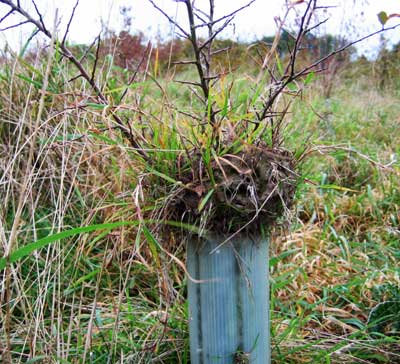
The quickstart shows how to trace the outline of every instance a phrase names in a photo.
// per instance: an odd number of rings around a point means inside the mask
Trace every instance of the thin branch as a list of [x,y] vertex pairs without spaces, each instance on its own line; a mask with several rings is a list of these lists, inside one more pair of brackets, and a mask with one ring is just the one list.
[[46,29],[41,22],[36,20],[21,7],[19,5],[15,5],[11,0],[0,0],[0,3],[10,6],[13,11],[17,12],[27,19],[27,21],[33,24],[42,32],[49,38],[51,39],[52,37],[51,33]]
[[[290,53],[290,59],[287,65],[284,73],[281,77],[276,83],[277,86],[273,92],[272,90],[268,99],[264,104],[263,108],[261,112],[256,114],[259,122],[255,127],[255,131],[260,125],[261,121],[266,118],[270,108],[271,108],[277,98],[283,91],[289,83],[293,81],[297,78],[295,74],[295,66],[298,54],[303,38],[311,20],[312,15],[315,10],[316,4],[316,0],[312,0],[307,3],[307,6],[302,16],[300,23],[299,30],[295,39],[295,43],[293,49]],[[284,25],[280,24],[280,31]],[[263,67],[267,65],[265,61],[264,62]],[[286,18],[288,11],[285,16]]]
[[342,52],[351,47],[363,41],[381,33],[386,31],[393,30],[399,27],[400,27],[400,24],[398,24],[387,28],[383,28],[379,30],[365,36],[347,44],[344,46],[333,51],[327,55],[316,61],[310,65],[306,67],[301,71],[296,74],[295,77],[297,78],[304,75],[312,69],[337,54]]
[[196,64],[196,60],[183,60],[181,61],[176,61],[172,62],[172,64],[177,65],[183,65],[192,64]]
[[212,51],[211,52],[210,54],[211,56],[216,55],[223,52],[228,51],[233,47],[229,46],[227,47],[216,50]]
[[[201,55],[198,44],[196,31],[195,26],[194,15],[192,6],[190,0],[184,0],[187,8],[188,17],[190,26],[190,39],[195,54],[196,64],[195,64],[197,69],[200,80],[200,84],[204,94],[205,100],[208,100],[209,95],[209,91],[208,82],[205,80],[203,67],[201,59]],[[153,0],[148,0],[151,1]]]
[[328,21],[331,18],[327,18],[323,20],[311,27],[306,29],[304,32],[304,34],[310,33],[313,30],[319,27]]
[[[284,75],[278,82],[280,82],[280,86],[272,93],[266,102],[263,107],[262,113],[257,115],[259,122],[265,119],[267,115],[269,110],[277,98],[283,91],[287,86],[290,83],[305,75],[306,75],[313,71],[311,70],[335,55],[342,52],[358,43],[370,38],[385,31],[393,30],[400,27],[400,23],[391,27],[381,29],[349,43],[344,46],[337,49],[306,67],[302,70],[296,73],[293,72],[288,75]],[[292,58],[289,63],[290,67],[294,66]],[[256,129],[259,125],[257,123]],[[318,72],[321,70],[317,70]]]
[[79,62],[82,62],[87,56],[95,44],[97,40],[97,38],[101,35],[99,34],[92,42],[86,50],[82,57],[79,60]]
[[338,8],[338,5],[333,5],[329,6],[318,6],[314,9],[317,10],[322,10],[320,9],[325,10],[334,8]]
[[95,75],[99,58],[100,44],[101,41],[100,34],[97,38],[97,46],[94,63],[93,65],[92,72],[90,80],[93,84],[94,83]]
[[[173,19],[161,8],[157,5],[155,4],[153,0],[148,0],[153,6],[155,8],[165,17],[167,18],[169,22],[178,28],[185,36],[189,38],[190,37],[189,33],[188,33]],[[183,1],[181,2],[185,2],[187,1]]]
[[312,16],[311,5],[314,4],[314,9],[316,5],[316,0],[312,0],[314,1],[309,1],[309,2],[301,20],[300,27],[295,43],[293,51],[291,57],[291,59],[288,66],[290,67],[290,75],[293,76],[295,71],[294,68],[295,67],[297,54],[302,41],[305,34],[305,29],[307,28]]
[[197,86],[198,87],[202,87],[202,85],[200,83],[196,82],[189,81],[173,80],[175,82],[187,85]]
[[66,82],[70,83],[84,76],[81,75],[83,74],[79,74],[79,75],[73,77]]
[[74,6],[70,17],[68,22],[64,36],[61,43],[64,44],[65,44],[67,36],[69,32],[70,26],[74,17],[76,9],[79,3],[79,0],[76,0],[76,2]]
[[212,80],[219,79],[222,75],[226,75],[227,74],[226,72],[222,72],[222,73],[216,75],[212,75],[205,77],[207,81],[208,80]]
[[39,20],[43,27],[43,28],[47,30],[45,26],[44,19],[43,21],[43,16],[39,10],[36,4],[35,0],[32,0],[32,2],[34,6],[36,12],[39,17]]
[[[205,57],[207,71],[206,75],[208,81],[210,74],[211,53],[212,49],[211,45],[213,38],[214,40],[217,34],[214,34],[213,27],[214,13],[215,3],[214,5],[214,0],[209,0],[209,17],[210,23],[208,26],[209,34],[209,38],[210,40],[209,45],[207,48],[207,57]],[[212,117],[213,119],[215,114],[214,113]],[[200,52],[202,48],[203,47],[200,47]]]
[[224,22],[224,24],[216,30],[212,32],[209,36],[209,37],[199,48],[200,51],[204,48],[208,46],[209,44],[213,42],[213,41],[219,33],[221,33],[226,27],[233,19],[235,17],[232,17],[230,18]]
[[[210,20],[210,18],[209,14],[208,14],[200,9],[194,6],[194,0],[192,4],[194,11],[194,12],[197,18],[204,23],[207,23],[207,21],[200,17],[198,14],[199,13],[203,15]],[[186,0],[182,1],[185,2],[185,1]]]
[[191,92],[195,95],[200,102],[204,103],[204,99],[203,98],[195,88],[189,85],[189,88]]
[[180,114],[187,116],[193,119],[198,121],[202,121],[202,119],[196,115],[193,114],[189,112],[181,110],[180,108],[172,104],[168,103],[168,107],[174,110]]
[[343,151],[354,154],[368,161],[368,162],[381,169],[388,169],[393,171],[392,165],[397,162],[394,160],[386,164],[381,163],[364,154],[353,148],[345,146],[339,145],[318,145],[311,148],[302,154],[301,158],[299,160],[303,160],[311,154],[316,153],[324,154],[330,151]]
[[7,14],[0,19],[0,24],[2,22],[9,16],[14,12],[14,10],[10,10]]
[[245,5],[241,7],[226,15],[219,18],[208,23],[204,23],[202,24],[196,25],[196,28],[204,27],[205,26],[214,25],[227,18],[229,18],[236,15],[238,13],[244,9],[252,5],[256,0],[252,0]]
[[18,27],[25,24],[29,23],[29,21],[23,21],[21,22],[16,24],[0,29],[0,31],[4,31]]
[[199,14],[200,13],[207,17],[208,18],[210,17],[200,9],[199,9],[195,7],[193,7],[195,11],[194,12],[195,17],[203,23],[201,24],[205,24],[208,23],[207,20],[203,19]]
[[120,103],[124,99],[129,89],[129,88],[136,78],[136,77],[146,58],[146,54],[149,54],[150,57],[150,49],[151,45],[150,42],[149,42],[146,49],[143,53],[142,57],[137,66],[134,72],[128,82],[127,86],[122,94],[120,98]]

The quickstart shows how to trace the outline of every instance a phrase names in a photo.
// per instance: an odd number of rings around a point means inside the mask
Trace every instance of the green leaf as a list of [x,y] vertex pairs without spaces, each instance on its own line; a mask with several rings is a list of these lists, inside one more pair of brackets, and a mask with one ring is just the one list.
[[310,72],[306,77],[304,81],[304,85],[309,85],[307,84],[311,83],[315,76],[315,72]]
[[21,74],[18,74],[17,77],[35,86],[35,88],[40,89],[42,89],[43,85],[42,83],[25,76]]
[[[186,230],[194,233],[199,234],[202,232],[197,226],[185,223],[178,221],[165,220],[161,223],[163,223],[167,225],[172,226]],[[207,233],[208,232],[203,230],[203,233]],[[152,222],[148,220],[147,220],[147,221]],[[154,222],[156,222],[157,221],[152,221]]]
[[389,18],[386,12],[384,11],[382,11],[377,14],[379,21],[382,25],[383,26],[385,25]]
[[351,189],[349,188],[344,187],[335,185],[333,184],[322,184],[324,185],[319,185],[318,188],[325,189],[332,189],[341,191],[350,192],[359,192],[361,191]]
[[162,251],[162,247],[150,231],[146,226],[143,226],[142,229],[143,229],[143,233],[148,241],[149,247],[153,257],[156,261],[158,264],[159,260],[158,251]]
[[26,361],[26,364],[30,364],[43,362],[43,360],[48,359],[48,356],[46,355],[40,355],[38,356],[34,356],[36,357],[29,359],[30,360]]
[[109,105],[104,104],[92,103],[87,103],[84,105],[92,108],[96,110],[103,110]]
[[96,139],[98,139],[108,144],[113,145],[118,145],[118,142],[102,134],[99,134],[92,132],[87,133],[92,137]]
[[53,137],[44,139],[45,138],[40,138],[39,140],[39,144],[44,145],[54,142],[73,141],[84,136],[83,134],[75,134],[67,133],[67,134],[60,136]]
[[34,67],[28,62],[23,58],[19,57],[18,58],[19,63],[20,63],[25,66],[28,70],[37,75],[40,79],[44,77],[43,73],[39,70]]
[[209,90],[208,98],[207,103],[207,115],[209,122],[211,119],[211,109],[212,111],[213,98],[211,94],[211,90]]
[[278,256],[272,257],[269,259],[269,267],[273,267],[275,266],[281,261],[291,255],[298,252],[300,250],[297,248],[295,249],[291,249],[282,253]]
[[287,84],[287,88],[291,91],[294,92],[298,90],[297,85],[293,82],[289,82],[291,83]]
[[229,99],[229,95],[228,91],[225,95],[223,108],[222,109],[221,113],[221,117],[225,117],[228,113]]
[[149,167],[147,169],[153,174],[167,181],[176,184],[181,182],[170,177],[165,174],[155,170],[153,168]]
[[390,300],[381,302],[371,309],[368,319],[369,332],[385,334],[388,329],[393,332],[400,333],[400,301],[396,300]]
[[[123,221],[111,223],[97,224],[75,228],[51,235],[24,246],[14,251],[8,258],[4,257],[0,258],[0,271],[4,270],[8,262],[9,263],[15,263],[35,251],[62,239],[81,234],[104,229],[111,230],[118,227],[125,226],[137,226],[140,222],[136,220],[131,221]],[[172,226],[181,228],[199,234],[200,230],[196,226],[176,221],[160,221],[150,219],[142,221],[148,223],[161,223]],[[155,241],[156,245],[160,246],[157,241]]]
[[199,204],[198,209],[200,213],[204,208],[208,201],[210,199],[214,192],[214,189],[211,189],[207,194],[201,201]]
[[276,63],[278,70],[280,74],[280,76],[283,76],[284,72],[282,64],[280,59],[278,53],[276,53]]
[[7,261],[10,263],[14,263],[23,258],[27,256],[36,250],[42,248],[59,240],[83,233],[86,233],[98,230],[108,229],[109,230],[119,227],[129,225],[137,225],[139,221],[121,221],[121,222],[98,224],[86,226],[75,228],[45,237],[34,242],[26,245],[14,251],[8,258],[4,257],[0,258],[0,271],[6,267]]
[[26,50],[27,50],[30,43],[34,37],[34,36],[38,31],[36,27],[34,27],[36,28],[32,31],[27,40],[23,46],[20,51],[19,56],[20,57],[22,58],[25,54]]
[[343,319],[343,322],[350,325],[354,326],[360,329],[360,330],[364,330],[366,327],[364,323],[360,320],[359,319],[354,317],[354,318],[347,319]]
[[97,275],[101,270],[101,268],[98,268],[81,277],[75,282],[69,285],[64,291],[64,295],[68,295],[78,288],[83,282],[89,280],[93,277]]
[[250,106],[254,106],[254,105],[258,99],[263,89],[264,85],[261,83],[256,89],[254,93],[253,97],[250,103]]

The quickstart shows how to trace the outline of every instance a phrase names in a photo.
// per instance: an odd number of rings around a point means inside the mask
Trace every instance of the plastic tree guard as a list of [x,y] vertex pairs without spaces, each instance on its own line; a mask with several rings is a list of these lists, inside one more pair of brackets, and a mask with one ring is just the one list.
[[188,270],[193,279],[203,281],[199,284],[189,279],[188,288],[190,344],[191,364],[234,364],[238,363],[265,364],[270,364],[269,310],[268,255],[268,243],[267,239],[236,238],[220,246],[226,237],[222,236],[200,241],[195,237],[188,243],[187,252],[187,262]]

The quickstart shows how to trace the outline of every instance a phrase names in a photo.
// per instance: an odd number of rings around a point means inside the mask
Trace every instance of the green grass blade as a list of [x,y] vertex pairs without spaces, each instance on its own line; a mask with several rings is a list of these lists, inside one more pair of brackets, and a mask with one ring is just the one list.
[[198,208],[199,212],[201,212],[214,192],[214,189],[211,189],[207,194],[201,201]]
[[176,184],[180,182],[176,180],[171,177],[166,175],[166,174],[160,172],[150,167],[146,168],[153,174],[171,183]]
[[[8,262],[13,263],[27,256],[36,250],[46,246],[55,242],[61,239],[67,238],[72,236],[90,232],[98,230],[108,229],[109,230],[119,227],[129,225],[137,225],[139,221],[121,221],[121,222],[98,224],[86,226],[75,228],[45,237],[34,242],[26,245],[14,251],[8,258]],[[4,258],[0,258],[0,271],[6,267],[7,262],[7,258],[3,257]]]
[[158,265],[159,261],[159,257],[158,252],[162,250],[160,243],[157,240],[154,236],[146,226],[144,226],[142,227],[143,231],[143,235],[144,234],[149,245],[150,250],[153,256]]
[[[84,233],[100,230],[111,230],[118,227],[130,225],[135,226],[139,225],[139,221],[136,220],[132,221],[123,221],[111,223],[97,224],[75,228],[51,235],[24,246],[14,251],[8,259],[5,257],[0,258],[0,272],[6,267],[7,263],[15,263],[35,251],[59,240]],[[196,226],[176,221],[164,221],[162,222],[150,219],[143,221],[147,223],[161,223],[172,226],[177,227],[196,233],[200,232]],[[147,239],[151,245],[155,241]],[[160,244],[156,241],[157,245]]]
[[24,76],[26,75],[18,74],[17,77],[29,83],[34,85],[36,87],[34,88],[41,89],[43,87],[42,83],[31,78]]

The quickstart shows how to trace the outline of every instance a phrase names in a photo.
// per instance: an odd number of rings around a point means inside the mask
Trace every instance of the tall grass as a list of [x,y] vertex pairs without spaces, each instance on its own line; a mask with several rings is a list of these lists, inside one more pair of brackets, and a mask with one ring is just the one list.
[[[104,93],[118,106],[117,110],[98,105],[86,83],[80,79],[70,81],[75,72],[55,49],[38,54],[30,61],[13,53],[4,55],[0,73],[1,150],[0,211],[1,254],[9,258],[2,272],[0,331],[3,362],[58,363],[189,363],[185,274],[182,266],[165,251],[184,261],[184,243],[172,232],[162,239],[152,220],[162,217],[164,202],[157,190],[157,181],[162,180],[168,199],[181,187],[171,173],[179,156],[189,144],[207,144],[206,137],[202,140],[188,117],[200,107],[195,95],[171,81],[172,76],[168,72],[153,81],[147,76],[129,86],[129,78],[107,58],[97,75],[99,83],[105,85]],[[305,178],[297,194],[297,206],[290,226],[276,231],[271,246],[271,302],[273,345],[273,362],[278,363],[400,363],[399,316],[393,308],[400,299],[399,164],[399,107],[394,88],[378,90],[372,78],[358,79],[356,75],[342,75],[330,99],[322,99],[319,79],[293,105],[285,143],[301,156],[306,144],[316,146],[301,166]],[[138,137],[149,141],[145,147],[153,162],[151,169],[115,128],[111,112],[118,112]],[[250,102],[251,69],[235,75],[237,82],[230,100],[236,108],[235,116]],[[129,92],[121,105],[117,102],[118,96],[127,87]],[[222,108],[226,101],[221,93],[214,96]]]

